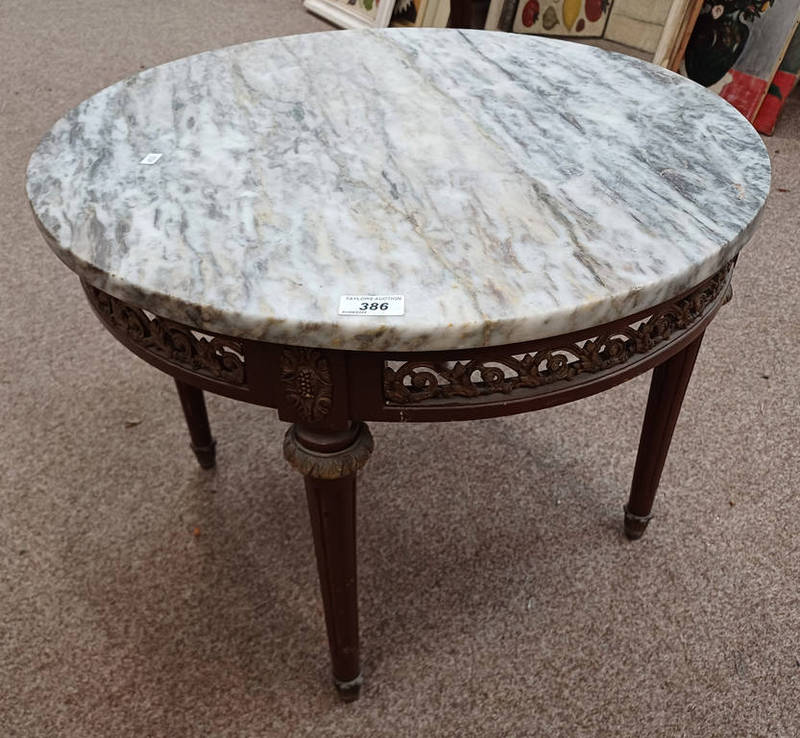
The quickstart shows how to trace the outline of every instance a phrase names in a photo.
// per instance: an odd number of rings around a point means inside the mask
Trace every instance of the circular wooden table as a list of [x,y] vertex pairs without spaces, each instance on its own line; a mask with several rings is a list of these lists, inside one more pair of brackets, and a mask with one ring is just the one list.
[[684,78],[634,59],[563,41],[475,31],[394,29],[322,33],[268,40],[201,54],[142,72],[93,96],[56,122],[29,160],[27,191],[37,222],[51,248],[79,277],[97,317],[129,350],[175,378],[198,462],[213,467],[214,450],[202,390],[270,407],[291,424],[284,442],[285,457],[304,474],[336,686],[345,699],[356,698],[361,682],[356,588],[355,479],[373,447],[366,421],[450,421],[500,416],[548,407],[593,394],[655,367],[624,524],[629,539],[644,533],[673,430],[704,330],[729,295],[733,262],[752,233],[769,189],[770,167],[764,145],[749,124],[729,104]]

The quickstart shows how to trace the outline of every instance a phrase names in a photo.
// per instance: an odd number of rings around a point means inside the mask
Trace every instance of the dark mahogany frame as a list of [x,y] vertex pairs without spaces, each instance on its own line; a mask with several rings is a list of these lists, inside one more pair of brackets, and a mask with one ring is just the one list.
[[292,423],[283,442],[286,459],[304,475],[329,640],[334,681],[343,699],[356,699],[362,682],[359,653],[356,565],[356,475],[372,451],[372,439],[364,421],[433,422],[497,417],[554,406],[598,393],[654,368],[628,503],[624,508],[625,535],[635,540],[644,533],[679,412],[705,329],[721,305],[730,298],[733,260],[713,276],[668,301],[613,322],[568,334],[503,346],[443,351],[397,352],[347,351],[277,344],[223,335],[171,321],[118,299],[83,281],[83,286],[93,310],[111,334],[135,354],[175,379],[195,453],[203,468],[214,466],[214,448],[202,390],[277,409],[280,419]]

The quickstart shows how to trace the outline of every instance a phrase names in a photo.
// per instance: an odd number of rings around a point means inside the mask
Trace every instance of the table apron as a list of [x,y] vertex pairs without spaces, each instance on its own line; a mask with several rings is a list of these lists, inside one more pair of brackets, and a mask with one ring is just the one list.
[[432,422],[497,417],[559,405],[603,391],[663,363],[701,335],[722,305],[730,298],[734,259],[710,278],[666,302],[616,321],[573,333],[503,346],[445,351],[395,352],[343,351],[277,344],[222,335],[163,318],[112,296],[82,280],[83,287],[94,312],[112,334],[136,355],[182,382],[223,396],[278,409],[280,419],[322,429],[345,429],[351,421]]

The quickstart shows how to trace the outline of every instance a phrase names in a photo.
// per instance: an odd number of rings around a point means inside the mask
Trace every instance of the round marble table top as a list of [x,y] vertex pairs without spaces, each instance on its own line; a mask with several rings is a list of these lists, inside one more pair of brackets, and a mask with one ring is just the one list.
[[[200,54],[150,69],[101,91],[59,120],[36,148],[28,167],[27,189],[33,209],[59,257],[90,284],[155,313],[209,331],[286,344],[360,350],[425,350],[506,344],[579,330],[651,307],[711,276],[748,241],[769,190],[770,164],[760,137],[732,106],[693,82],[649,64],[579,44],[513,34],[432,29],[334,31],[272,39]],[[341,295],[403,295],[403,315],[339,315]]]

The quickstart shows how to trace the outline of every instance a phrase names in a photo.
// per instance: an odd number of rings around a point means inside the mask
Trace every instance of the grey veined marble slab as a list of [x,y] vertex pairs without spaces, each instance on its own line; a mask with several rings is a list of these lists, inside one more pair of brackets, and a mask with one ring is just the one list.
[[[28,196],[60,259],[91,284],[163,316],[218,332],[283,343],[362,350],[463,348],[522,341],[585,328],[652,306],[712,275],[748,241],[769,189],[770,165],[763,143],[749,124],[725,101],[688,80],[638,60],[570,42],[482,31],[396,29],[333,32],[272,39],[201,54],[151,69],[101,91],[59,120],[33,153],[28,170]],[[340,295],[366,293],[404,295],[404,316],[338,316]],[[140,163],[150,153],[162,155],[154,165]]]

